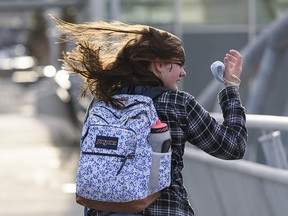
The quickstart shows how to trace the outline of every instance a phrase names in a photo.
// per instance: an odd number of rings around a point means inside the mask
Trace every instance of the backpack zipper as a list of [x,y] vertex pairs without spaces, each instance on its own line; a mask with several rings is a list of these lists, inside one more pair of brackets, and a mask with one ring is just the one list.
[[122,163],[116,175],[117,177],[119,175],[126,162],[128,159],[132,159],[135,155],[136,154],[133,153],[129,154],[121,161]]
[[120,173],[125,164],[128,159],[133,159],[135,155],[134,153],[131,153],[126,156],[122,155],[114,154],[102,153],[92,152],[88,152],[82,151],[82,154],[91,155],[107,156],[115,157],[124,158],[120,161],[122,162],[120,167],[118,171],[117,172],[116,176],[118,176]]
[[97,117],[104,121],[106,124],[109,124],[107,120],[106,120],[101,116],[97,114],[91,114],[95,117]]

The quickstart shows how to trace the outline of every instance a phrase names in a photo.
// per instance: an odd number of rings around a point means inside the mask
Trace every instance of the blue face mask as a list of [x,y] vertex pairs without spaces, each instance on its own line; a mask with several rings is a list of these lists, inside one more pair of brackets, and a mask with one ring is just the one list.
[[232,77],[236,79],[238,82],[239,83],[232,82],[228,80],[225,79],[225,65],[220,61],[215,61],[215,62],[211,64],[210,68],[213,75],[216,80],[224,84],[227,83],[231,84],[231,85],[239,87],[241,81],[236,75],[232,74]]
[[211,64],[210,68],[213,75],[216,80],[222,83],[225,83],[225,77],[224,79],[225,71],[225,65],[220,61],[215,61],[215,62]]

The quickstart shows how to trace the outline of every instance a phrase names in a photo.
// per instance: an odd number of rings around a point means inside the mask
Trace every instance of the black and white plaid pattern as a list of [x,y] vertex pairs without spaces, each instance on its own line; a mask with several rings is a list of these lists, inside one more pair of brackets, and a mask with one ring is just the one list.
[[[172,176],[170,188],[163,190],[161,197],[157,200],[148,208],[139,214],[150,216],[185,216],[194,215],[194,211],[189,203],[187,192],[183,185],[183,180],[181,172],[183,168],[183,158],[185,143],[188,142],[196,146],[209,154],[218,158],[229,160],[242,158],[245,152],[247,140],[246,122],[244,108],[242,107],[237,87],[232,86],[222,90],[219,94],[219,101],[225,121],[221,124],[211,117],[207,111],[196,101],[194,97],[187,93],[182,91],[168,91],[161,95],[154,103],[158,114],[161,121],[168,123],[170,129],[172,141]],[[94,211],[89,215],[105,216],[110,214],[108,213]]]

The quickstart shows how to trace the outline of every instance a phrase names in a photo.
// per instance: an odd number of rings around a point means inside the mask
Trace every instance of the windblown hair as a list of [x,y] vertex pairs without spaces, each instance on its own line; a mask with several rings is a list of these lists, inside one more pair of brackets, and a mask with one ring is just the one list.
[[158,59],[164,62],[171,63],[175,62],[184,65],[185,55],[181,40],[171,33],[151,27],[143,25],[129,25],[118,21],[106,22],[101,21],[78,24],[69,23],[52,16],[56,20],[58,29],[64,33],[63,41],[68,42],[73,42],[76,46],[72,51],[64,53],[64,57],[62,60],[64,69],[73,74],[79,74],[84,80],[84,87],[82,96],[89,92],[95,97],[107,103],[110,103],[115,106],[121,107],[121,102],[114,100],[112,96],[122,87],[139,85],[162,86],[162,82],[153,72],[149,71],[150,65],[153,60]]

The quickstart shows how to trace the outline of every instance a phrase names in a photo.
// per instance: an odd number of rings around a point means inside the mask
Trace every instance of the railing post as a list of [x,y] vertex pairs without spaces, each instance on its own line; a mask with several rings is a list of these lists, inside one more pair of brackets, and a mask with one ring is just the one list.
[[264,155],[266,161],[266,165],[277,168],[284,169],[288,169],[288,165],[287,158],[283,144],[281,139],[281,135],[280,131],[275,131],[270,134],[267,134],[260,136],[258,140],[260,141],[261,145]]

